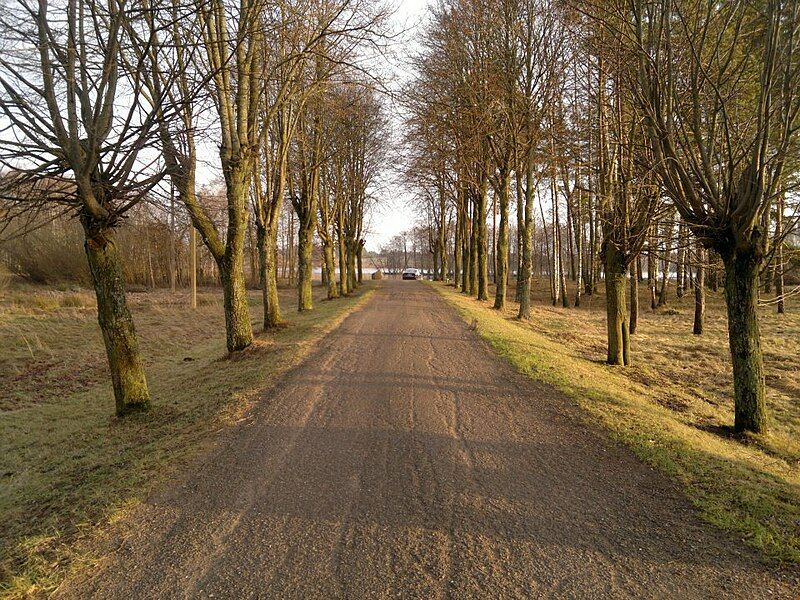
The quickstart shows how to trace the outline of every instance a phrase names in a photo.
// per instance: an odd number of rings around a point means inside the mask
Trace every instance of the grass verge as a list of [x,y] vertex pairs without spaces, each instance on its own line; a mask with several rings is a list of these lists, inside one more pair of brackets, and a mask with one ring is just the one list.
[[[552,339],[535,330],[535,323],[515,320],[512,309],[501,313],[442,284],[432,284],[459,313],[466,322],[475,323],[479,334],[498,353],[525,375],[552,385],[574,399],[585,412],[589,421],[601,424],[616,439],[627,445],[643,460],[681,482],[688,497],[706,520],[732,533],[770,558],[787,566],[800,565],[800,475],[796,462],[777,456],[761,444],[747,438],[733,438],[697,427],[682,414],[669,409],[658,402],[653,390],[629,377],[622,370],[585,357],[568,343]],[[580,317],[576,316],[573,326],[580,327]]]
[[[232,359],[226,357],[221,295],[218,290],[202,291],[196,312],[188,308],[188,295],[157,292],[130,295],[153,400],[153,411],[120,419],[113,417],[113,398],[94,309],[50,291],[46,295],[54,298],[49,304],[38,300],[32,303],[12,294],[0,301],[0,476],[0,598],[10,599],[44,596],[86,560],[91,541],[107,523],[120,518],[152,490],[211,444],[215,434],[239,421],[273,383],[312,351],[314,345],[371,295],[371,283],[351,297],[329,302],[317,297],[314,311],[297,313],[293,290],[282,291],[282,303],[288,327],[272,333],[261,333],[251,348]],[[259,294],[251,293],[252,315],[260,311]]]

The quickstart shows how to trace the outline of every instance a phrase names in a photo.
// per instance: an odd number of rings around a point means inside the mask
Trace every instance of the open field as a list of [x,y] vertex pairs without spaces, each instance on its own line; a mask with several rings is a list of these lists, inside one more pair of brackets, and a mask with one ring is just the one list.
[[721,293],[708,295],[706,331],[700,338],[692,335],[693,295],[676,300],[673,293],[667,306],[652,312],[642,290],[639,330],[633,337],[633,366],[627,369],[605,366],[605,307],[603,294],[583,298],[580,309],[550,306],[549,291],[542,285],[535,290],[532,320],[523,323],[516,320],[517,305],[512,302],[502,314],[443,285],[435,285],[469,322],[474,322],[480,334],[501,354],[527,375],[548,382],[568,393],[587,411],[589,420],[601,423],[643,459],[682,482],[690,499],[708,520],[732,532],[777,561],[800,564],[800,305],[788,304],[786,316],[774,315],[774,307],[763,308],[761,321],[765,359],[768,403],[772,421],[770,433],[761,437],[735,436],[729,427],[733,420],[732,390],[725,318]]
[[[103,524],[121,516],[150,490],[214,441],[215,433],[240,420],[265,389],[309,352],[309,348],[369,294],[369,286],[350,298],[327,303],[318,297],[314,312],[297,314],[294,290],[282,290],[282,305],[289,327],[276,333],[259,334],[253,347],[233,360],[226,358],[221,292],[215,289],[201,290],[196,311],[189,309],[188,292],[130,293],[130,299],[146,363],[154,410],[119,421],[113,416],[114,404],[92,293],[85,290],[60,290],[29,286],[13,286],[0,294],[0,481],[0,596],[19,597],[52,589],[67,573],[87,561],[87,543]],[[256,330],[260,324],[260,295],[251,291],[251,312]]]

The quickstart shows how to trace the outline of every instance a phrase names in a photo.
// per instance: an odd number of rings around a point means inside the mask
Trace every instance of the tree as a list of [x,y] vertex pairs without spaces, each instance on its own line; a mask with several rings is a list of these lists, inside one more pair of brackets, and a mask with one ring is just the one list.
[[[140,61],[128,62],[122,48],[136,48],[135,57],[147,55],[154,25],[145,17],[146,9],[139,5],[132,7],[115,0],[102,3],[70,0],[55,6],[44,0],[32,4],[22,0],[4,7],[0,22],[7,47],[15,50],[0,57],[0,108],[13,133],[0,140],[0,162],[13,173],[3,179],[3,197],[17,215],[57,205],[79,218],[85,237],[84,247],[97,299],[99,325],[103,335],[112,380],[118,415],[148,409],[150,398],[134,324],[126,299],[122,262],[114,236],[128,211],[155,187],[165,173],[144,155],[170,106],[168,97],[142,94],[140,73],[143,65]],[[141,35],[130,35],[135,28]]]
[[800,3],[794,0],[737,1],[709,4],[700,11],[694,3],[671,0],[648,2],[639,0],[619,9],[621,31],[638,62],[637,103],[646,118],[646,138],[654,153],[654,164],[661,184],[698,240],[721,256],[724,265],[728,330],[734,377],[735,430],[763,433],[767,428],[763,362],[757,313],[759,272],[764,264],[765,222],[786,177],[787,160],[797,136],[797,116],[800,109],[800,29],[797,21]]

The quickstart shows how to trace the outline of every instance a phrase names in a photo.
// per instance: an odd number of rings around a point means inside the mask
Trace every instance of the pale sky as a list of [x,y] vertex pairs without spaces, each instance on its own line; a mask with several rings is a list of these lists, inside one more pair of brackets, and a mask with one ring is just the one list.
[[[387,171],[383,177],[381,186],[387,190],[381,196],[378,204],[364,223],[368,230],[365,237],[367,250],[377,250],[393,236],[411,227],[416,219],[408,192],[396,174]],[[395,20],[397,31],[407,31],[395,50],[395,57],[388,59],[392,62],[389,67],[399,80],[393,87],[399,88],[404,78],[409,76],[403,64],[415,47],[414,41],[427,8],[428,0],[398,0]],[[399,135],[401,131],[397,108],[391,105],[391,100],[387,98],[395,125],[395,134]]]

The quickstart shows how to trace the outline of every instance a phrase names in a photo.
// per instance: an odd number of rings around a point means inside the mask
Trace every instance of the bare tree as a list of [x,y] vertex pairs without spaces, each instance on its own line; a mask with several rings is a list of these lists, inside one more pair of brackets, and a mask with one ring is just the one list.
[[729,337],[734,376],[736,431],[764,432],[767,427],[763,362],[757,313],[759,273],[765,261],[765,237],[770,236],[765,226],[786,175],[787,158],[797,138],[797,117],[800,110],[800,33],[799,20],[800,3],[795,0],[767,0],[762,3],[739,1],[702,5],[678,0],[638,1],[620,6],[613,18],[639,64],[636,99],[647,118],[646,136],[655,156],[654,164],[661,183],[698,240],[721,256],[726,272],[725,284]]
[[146,9],[114,0],[103,2],[69,0],[56,4],[43,0],[33,3],[20,0],[4,7],[0,20],[5,46],[0,62],[0,110],[9,123],[0,143],[0,162],[14,174],[3,179],[3,201],[11,207],[11,214],[22,214],[56,205],[79,218],[85,234],[85,250],[97,299],[99,324],[103,335],[115,394],[117,415],[149,408],[149,394],[132,316],[127,306],[122,265],[114,234],[123,221],[126,213],[155,187],[164,173],[147,147],[152,145],[162,118],[169,110],[168,98],[142,94],[141,61],[128,62],[123,52],[135,47],[134,56],[145,56],[154,25],[145,17]]

